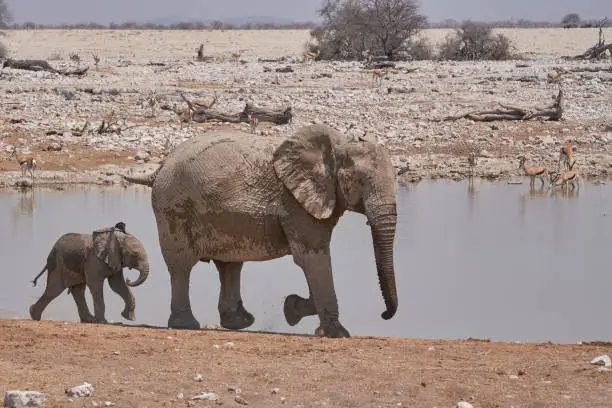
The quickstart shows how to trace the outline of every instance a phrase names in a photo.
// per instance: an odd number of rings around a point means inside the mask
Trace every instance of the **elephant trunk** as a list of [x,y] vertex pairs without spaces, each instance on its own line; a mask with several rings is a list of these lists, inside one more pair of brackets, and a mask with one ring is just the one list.
[[144,262],[137,267],[140,273],[139,276],[136,281],[133,282],[128,279],[126,279],[126,284],[131,287],[135,287],[140,285],[145,282],[148,277],[149,273],[149,266],[148,262]]
[[397,311],[398,301],[395,278],[393,259],[393,249],[397,219],[396,204],[382,204],[366,205],[366,215],[371,229],[377,270],[379,282],[386,307],[386,311],[382,313],[382,318],[386,320],[391,319]]

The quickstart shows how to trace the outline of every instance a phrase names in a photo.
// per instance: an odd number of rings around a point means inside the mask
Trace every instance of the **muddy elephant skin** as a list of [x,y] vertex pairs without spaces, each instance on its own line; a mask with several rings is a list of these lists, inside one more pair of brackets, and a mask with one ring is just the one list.
[[305,274],[310,294],[308,300],[294,294],[285,299],[284,311],[287,322],[294,326],[304,316],[318,315],[320,322],[316,335],[332,337],[350,337],[349,333],[340,323],[331,267],[330,246],[332,230],[346,209],[366,215],[372,234],[377,273],[386,308],[382,318],[389,319],[396,313],[398,304],[393,263],[393,248],[397,218],[395,172],[386,149],[377,143],[349,137],[325,125],[311,125],[300,128],[293,136],[286,139],[258,136],[236,131],[213,131],[194,137],[176,147],[154,173],[142,178],[124,176],[127,181],[152,186],[152,205],[156,220],[161,250],[171,278],[171,312],[168,325],[173,328],[198,329],[200,325],[193,315],[190,304],[189,287],[191,269],[199,261],[213,261],[218,269],[221,286],[218,306],[222,327],[239,330],[251,325],[255,319],[243,306],[240,288],[241,269],[244,261],[262,261],[290,255]]

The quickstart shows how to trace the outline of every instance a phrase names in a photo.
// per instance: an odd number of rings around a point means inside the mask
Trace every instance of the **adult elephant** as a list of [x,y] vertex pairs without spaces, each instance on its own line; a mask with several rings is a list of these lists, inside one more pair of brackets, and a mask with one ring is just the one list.
[[[108,279],[110,288],[124,299],[125,306],[120,315],[129,320],[134,320],[135,300],[129,288],[141,285],[147,279],[149,272],[149,264],[146,251],[138,239],[125,231],[123,223],[118,223],[115,227],[96,230],[91,234],[67,233],[58,238],[48,255],[46,265],[32,282],[35,286],[39,277],[48,270],[47,284],[44,292],[37,302],[31,306],[29,312],[33,320],[40,320],[43,312],[50,302],[58,296],[67,288],[71,292],[77,307],[81,322],[106,323],[104,315],[105,308],[103,296],[103,280]],[[136,268],[141,273],[135,282],[124,280],[123,267]],[[89,287],[94,303],[94,317],[90,313],[85,298],[85,285]]]
[[316,335],[332,337],[351,337],[339,321],[338,306],[333,282],[330,252],[331,234],[341,215],[347,210],[366,214],[372,233],[377,271],[386,309],[382,319],[390,319],[396,313],[398,300],[394,276],[393,249],[396,221],[396,187],[395,172],[386,149],[378,144],[350,138],[325,125],[311,125],[299,128],[294,136],[284,140],[231,131],[208,132],[190,139],[177,146],[154,173],[142,178],[124,176],[127,181],[152,186],[152,206],[156,219],[161,250],[171,277],[171,313],[167,326],[174,328],[196,329],[200,327],[191,310],[189,294],[190,272],[198,261],[213,261],[218,269],[221,286],[218,306],[222,327],[239,330],[251,325],[255,319],[243,306],[240,289],[241,270],[244,261],[264,261],[291,254],[295,263],[304,270],[310,294],[308,300],[293,294],[285,298],[284,311],[287,323],[296,325],[302,317],[317,314],[321,320]]

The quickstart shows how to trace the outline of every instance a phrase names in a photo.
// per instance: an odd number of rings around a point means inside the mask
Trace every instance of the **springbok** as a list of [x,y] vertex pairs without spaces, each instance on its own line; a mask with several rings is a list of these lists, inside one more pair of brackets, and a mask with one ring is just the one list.
[[27,171],[29,171],[31,177],[34,179],[34,172],[37,165],[37,161],[33,155],[27,156],[22,156],[24,157],[18,155],[16,147],[14,147],[8,159],[10,160],[15,157],[22,171],[22,177],[25,177]]
[[579,190],[580,185],[579,184],[580,175],[577,171],[573,170],[574,165],[577,161],[575,159],[569,166],[569,170],[561,174],[554,173],[550,175],[551,189],[556,187],[561,186],[567,191],[570,183],[572,186],[572,191]]
[[530,177],[530,187],[533,189],[535,185],[535,177],[539,178],[541,182],[541,186],[544,187],[545,183],[545,178],[548,174],[548,168],[544,166],[537,166],[525,167],[525,163],[526,159],[525,156],[519,156],[519,165],[518,169],[523,171],[525,175]]
[[563,165],[565,170],[570,170],[570,163],[572,163],[573,154],[573,150],[571,146],[568,144],[564,144],[560,149],[560,153],[558,163],[558,167],[560,170],[562,163]]

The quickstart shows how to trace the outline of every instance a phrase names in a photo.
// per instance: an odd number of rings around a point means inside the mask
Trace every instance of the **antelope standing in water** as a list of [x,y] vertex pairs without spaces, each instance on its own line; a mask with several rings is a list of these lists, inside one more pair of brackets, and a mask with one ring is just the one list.
[[475,167],[477,163],[477,159],[476,154],[475,152],[471,152],[467,158],[469,170],[468,168],[468,176],[469,180],[472,180],[474,173]]
[[564,144],[560,149],[560,153],[558,163],[558,168],[561,169],[561,165],[564,165],[563,166],[566,171],[571,169],[570,167],[570,163],[572,163],[573,156],[573,152],[572,147],[568,144]]
[[579,181],[580,177],[578,171],[572,170],[577,160],[574,160],[569,166],[569,170],[561,174],[551,174],[550,177],[551,189],[556,187],[561,186],[567,191],[570,183],[572,186],[572,191],[579,189]]
[[36,168],[37,163],[35,157],[31,155],[29,156],[22,156],[24,157],[18,155],[16,147],[13,147],[11,154],[7,160],[11,160],[14,156],[22,170],[22,177],[25,177],[27,171],[29,171],[31,177],[34,179],[34,172]]
[[537,166],[525,167],[525,163],[526,159],[525,156],[519,156],[519,165],[518,169],[523,171],[525,175],[530,177],[530,188],[534,189],[535,183],[535,177],[539,178],[541,182],[541,187],[544,187],[545,183],[545,179],[544,177],[548,175],[548,171],[547,167],[543,166]]

